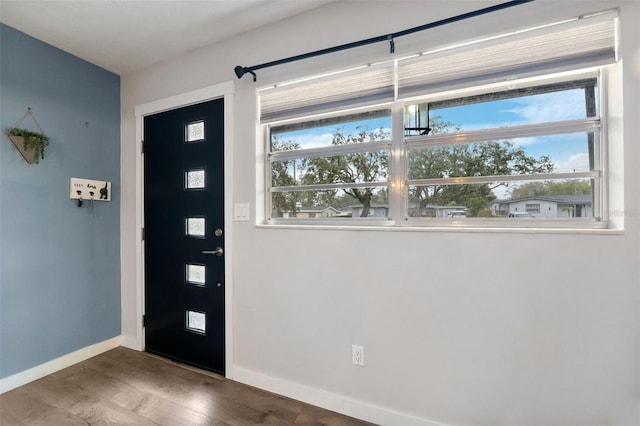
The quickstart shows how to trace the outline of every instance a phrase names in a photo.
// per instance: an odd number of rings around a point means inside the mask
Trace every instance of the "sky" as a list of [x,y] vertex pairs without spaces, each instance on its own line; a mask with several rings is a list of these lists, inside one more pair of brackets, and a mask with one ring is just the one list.
[[[584,91],[579,89],[542,94],[512,99],[448,108],[432,111],[435,114],[439,115],[446,121],[461,125],[463,130],[473,130],[508,126],[586,118],[586,110],[584,98]],[[588,158],[587,135],[583,134],[569,134],[527,138],[510,140],[516,145],[522,146],[528,154],[537,157],[544,155],[549,155],[556,166],[557,172],[588,171]]]
[[[431,117],[436,116],[460,126],[464,130],[473,130],[585,118],[586,114],[584,89],[573,89],[563,91],[532,95],[509,99],[431,110]],[[543,155],[549,155],[557,172],[588,171],[589,167],[587,139],[586,133],[580,133],[511,139],[512,143],[525,149],[527,154],[536,157]],[[379,128],[391,129],[391,118],[379,118],[356,123],[340,124],[291,132],[280,135],[281,139],[296,141],[302,149],[331,145],[332,136],[336,129],[342,128],[345,133],[355,132],[357,126],[364,126],[371,130]],[[505,194],[495,194],[502,198]]]

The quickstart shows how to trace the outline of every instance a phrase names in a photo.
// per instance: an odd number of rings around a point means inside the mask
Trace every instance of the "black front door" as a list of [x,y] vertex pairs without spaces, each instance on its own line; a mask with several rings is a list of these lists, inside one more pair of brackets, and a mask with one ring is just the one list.
[[219,99],[144,117],[144,128],[145,314],[145,350],[182,362],[224,374],[225,362],[224,202],[224,99]]

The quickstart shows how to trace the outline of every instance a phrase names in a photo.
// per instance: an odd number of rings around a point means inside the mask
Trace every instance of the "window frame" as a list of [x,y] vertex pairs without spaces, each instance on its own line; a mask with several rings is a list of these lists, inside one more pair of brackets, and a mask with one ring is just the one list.
[[[603,192],[606,187],[606,166],[604,161],[607,148],[606,135],[603,130],[605,77],[604,67],[529,78],[501,84],[496,84],[414,98],[405,101],[404,105],[445,101],[463,97],[487,95],[499,88],[506,92],[510,90],[510,86],[520,86],[528,88],[558,84],[563,84],[586,79],[595,79],[598,92],[596,98],[597,116],[581,119],[538,123],[424,136],[414,136],[405,144],[408,148],[462,144],[498,139],[515,139],[525,137],[588,132],[594,132],[594,165],[596,171],[564,173],[551,172],[546,174],[506,175],[454,178],[458,184],[489,183],[500,181],[540,181],[558,179],[597,179],[592,192],[594,214],[592,218],[565,219],[561,218],[536,218],[521,220],[516,224],[505,218],[491,218],[489,222],[499,228],[521,227],[534,228],[563,228],[600,229],[608,227],[608,216],[603,198]],[[460,223],[453,224],[441,223],[435,224],[420,223],[429,219],[404,216],[409,226],[424,227],[433,226],[490,227],[486,218],[466,218]],[[415,184],[438,183],[445,184],[453,179],[404,179],[407,185]]]
[[356,188],[387,188],[390,194],[389,180],[373,182],[302,185],[274,187],[272,186],[271,163],[277,161],[285,161],[330,156],[375,152],[389,151],[389,170],[387,174],[391,175],[391,170],[393,138],[359,144],[353,144],[302,149],[271,152],[271,129],[286,126],[293,123],[305,123],[334,118],[363,116],[368,118],[369,114],[379,117],[386,116],[379,113],[389,109],[389,115],[393,120],[393,111],[389,108],[394,104],[383,104],[368,107],[336,112],[309,117],[289,120],[264,125],[265,157],[265,194],[265,222],[272,224],[311,224],[316,225],[333,224],[352,225],[364,222],[368,225],[390,225],[390,219],[377,217],[353,218],[320,217],[312,218],[272,218],[273,207],[271,193],[276,192],[292,192],[315,191]]

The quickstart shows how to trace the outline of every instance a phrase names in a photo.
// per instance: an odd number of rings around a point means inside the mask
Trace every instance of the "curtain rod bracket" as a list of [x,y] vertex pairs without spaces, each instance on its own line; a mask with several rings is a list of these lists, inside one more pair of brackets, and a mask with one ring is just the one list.
[[390,44],[390,54],[394,54],[395,52],[395,44],[394,39],[392,34],[391,34],[387,36],[387,38]]
[[319,50],[290,57],[248,67],[244,67],[239,65],[233,69],[238,79],[242,78],[247,73],[253,74],[254,83],[257,79],[255,72],[257,70],[313,57],[384,41],[389,41],[391,54],[395,53],[395,45],[394,38],[399,37],[445,25],[512,7],[531,2],[536,0],[513,0],[503,3],[459,15],[426,24],[387,35],[378,36],[329,48]]

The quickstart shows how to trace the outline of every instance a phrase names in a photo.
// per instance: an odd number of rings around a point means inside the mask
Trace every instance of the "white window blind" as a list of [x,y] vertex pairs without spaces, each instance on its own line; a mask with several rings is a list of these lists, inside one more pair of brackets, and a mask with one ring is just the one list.
[[403,98],[428,94],[440,91],[492,83],[513,79],[608,64],[616,61],[616,22],[617,12],[608,12],[593,16],[523,31],[450,49],[444,49],[437,52],[399,61],[398,66],[398,97]]
[[394,87],[393,80],[394,76],[393,63],[389,62],[380,65],[376,65],[355,71],[347,72],[312,80],[279,87],[271,88],[260,91],[260,121],[264,123],[328,112],[338,109],[344,109],[394,101]]
[[609,11],[587,17],[583,17],[503,35],[402,59],[326,76],[260,90],[260,123],[266,123],[297,118],[339,110],[371,105],[459,88],[479,85],[526,77],[608,64],[616,61],[617,11]]

